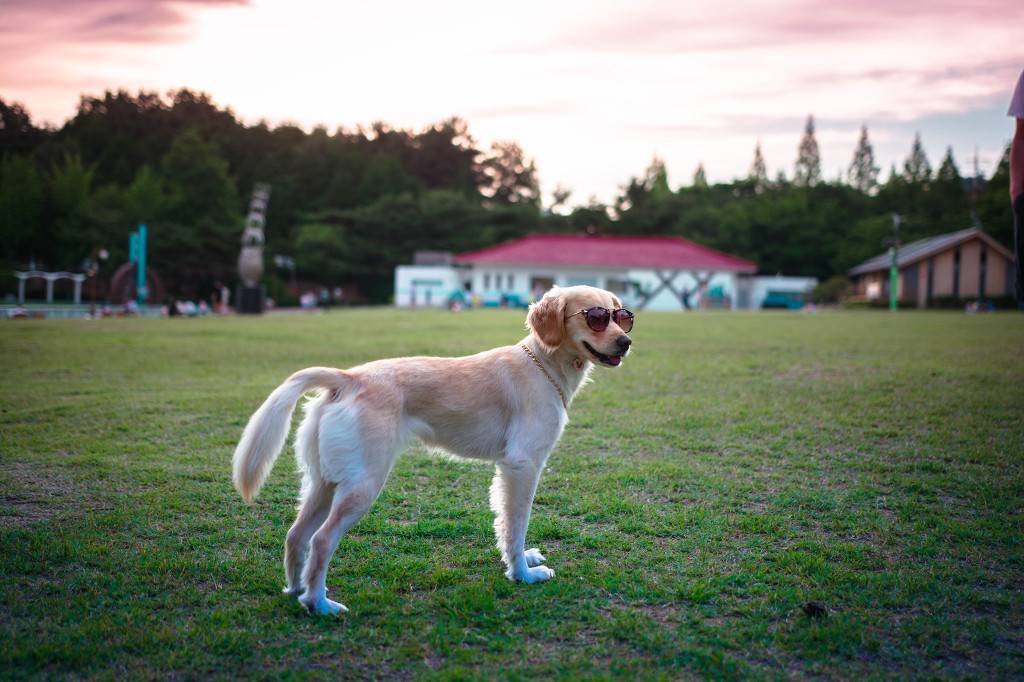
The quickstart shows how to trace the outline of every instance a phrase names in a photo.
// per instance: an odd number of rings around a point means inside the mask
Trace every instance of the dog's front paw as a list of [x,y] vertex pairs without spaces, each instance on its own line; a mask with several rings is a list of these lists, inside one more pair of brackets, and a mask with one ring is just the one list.
[[310,601],[300,598],[299,601],[308,610],[311,615],[337,615],[348,611],[347,607],[342,604],[324,597],[318,600]]
[[296,597],[300,596],[305,592],[305,588],[301,586],[293,587],[286,586],[282,589],[282,593],[288,596]]
[[553,570],[544,566],[527,567],[526,570],[508,576],[513,580],[529,584],[546,581],[553,577],[555,573]]
[[529,567],[539,566],[545,562],[545,558],[541,553],[538,548],[532,548],[524,551],[524,556]]

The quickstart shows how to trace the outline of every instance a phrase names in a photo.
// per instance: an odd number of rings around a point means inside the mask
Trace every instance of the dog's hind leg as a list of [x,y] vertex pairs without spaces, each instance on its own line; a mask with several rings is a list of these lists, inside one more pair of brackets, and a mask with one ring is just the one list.
[[336,483],[327,518],[313,535],[309,545],[309,554],[303,570],[304,593],[298,600],[312,613],[323,615],[336,614],[348,610],[343,605],[326,598],[326,570],[342,536],[364,516],[377,497],[387,478],[399,449],[397,411],[390,405],[343,401],[325,406],[319,424],[320,472],[324,479]]
[[312,476],[307,472],[301,501],[297,516],[287,535],[285,543],[284,564],[287,583],[282,592],[292,596],[299,596],[304,590],[301,577],[310,541],[314,533],[327,517],[332,501],[333,486],[325,485],[323,481],[310,480]]
[[299,596],[303,591],[301,576],[310,540],[313,534],[326,518],[330,508],[333,486],[323,480],[320,471],[319,436],[319,426],[326,395],[322,394],[304,403],[305,416],[296,432],[295,449],[297,468],[303,472],[303,477],[297,516],[286,537],[284,553],[284,566],[286,577],[285,595]]
[[334,615],[347,610],[344,605],[326,598],[326,573],[329,562],[336,549],[341,537],[364,516],[376,498],[384,482],[370,479],[353,486],[336,486],[327,518],[312,536],[309,556],[305,564],[303,580],[306,592],[298,599],[310,612],[320,615]]

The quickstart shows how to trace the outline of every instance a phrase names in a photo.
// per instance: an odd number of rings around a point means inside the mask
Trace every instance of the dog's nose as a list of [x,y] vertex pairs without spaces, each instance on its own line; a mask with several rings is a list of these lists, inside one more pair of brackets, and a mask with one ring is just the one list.
[[616,343],[621,352],[621,353],[625,353],[629,348],[631,344],[631,339],[625,335],[621,335],[616,341]]

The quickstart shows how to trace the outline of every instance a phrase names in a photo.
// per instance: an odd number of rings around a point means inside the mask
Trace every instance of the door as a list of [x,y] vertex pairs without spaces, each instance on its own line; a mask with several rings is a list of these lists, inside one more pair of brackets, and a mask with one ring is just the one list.
[[919,279],[918,264],[914,263],[903,270],[903,284],[901,300],[906,303],[917,304]]

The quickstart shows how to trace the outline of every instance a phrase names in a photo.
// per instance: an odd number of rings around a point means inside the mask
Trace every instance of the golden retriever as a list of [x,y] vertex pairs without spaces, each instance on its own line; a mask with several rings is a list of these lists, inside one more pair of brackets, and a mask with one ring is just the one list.
[[286,536],[284,558],[286,593],[294,596],[313,614],[339,614],[347,607],[326,597],[326,569],[340,539],[370,508],[383,486],[399,452],[412,437],[455,455],[494,462],[496,471],[490,491],[497,542],[509,579],[530,583],[547,580],[554,574],[537,548],[523,549],[531,507],[542,469],[566,425],[568,406],[595,364],[617,367],[629,349],[633,316],[611,292],[587,286],[552,289],[529,309],[527,318],[528,336],[519,343],[460,358],[410,357],[374,361],[348,370],[314,367],[298,371],[277,388],[251,417],[233,455],[233,481],[246,502],[256,497],[286,439],[295,404],[307,390],[320,389],[308,402],[294,444],[303,479],[297,517]]

